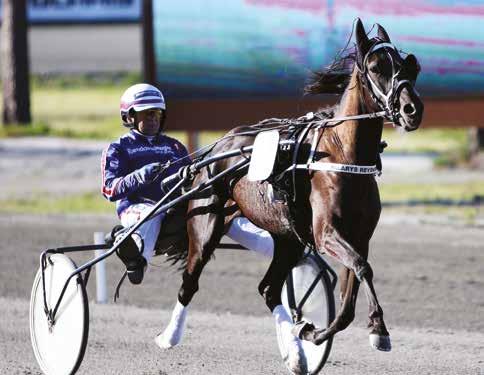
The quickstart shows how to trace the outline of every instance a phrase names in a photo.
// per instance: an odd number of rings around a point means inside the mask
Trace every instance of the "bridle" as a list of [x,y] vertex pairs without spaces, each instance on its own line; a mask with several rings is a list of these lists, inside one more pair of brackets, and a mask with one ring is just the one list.
[[[389,49],[393,49],[399,56],[399,53],[395,46],[391,43],[382,41],[378,41],[371,46],[371,47],[365,55],[362,62],[362,67],[357,62],[356,67],[359,73],[363,83],[367,88],[370,95],[374,101],[385,113],[385,118],[397,126],[401,126],[400,120],[401,116],[399,112],[399,94],[405,85],[412,87],[413,85],[411,81],[407,79],[400,79],[401,68],[397,70],[393,56],[389,51]],[[384,49],[390,59],[392,66],[392,71],[391,86],[388,92],[386,94],[381,90],[368,73],[367,66],[367,61],[370,55],[381,49]]]

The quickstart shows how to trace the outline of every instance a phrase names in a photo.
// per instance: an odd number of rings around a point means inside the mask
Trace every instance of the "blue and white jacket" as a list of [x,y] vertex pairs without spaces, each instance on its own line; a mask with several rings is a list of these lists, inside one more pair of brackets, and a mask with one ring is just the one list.
[[[141,203],[154,203],[162,198],[164,194],[160,185],[162,179],[176,173],[181,167],[190,163],[186,148],[177,140],[162,134],[155,136],[146,136],[133,129],[108,146],[103,152],[102,161],[102,194],[110,201],[116,201],[116,209],[118,216],[132,204]],[[175,161],[184,157],[184,159],[172,165],[158,178],[152,183],[147,185],[142,184],[135,176],[129,174],[150,163],[159,162]]]

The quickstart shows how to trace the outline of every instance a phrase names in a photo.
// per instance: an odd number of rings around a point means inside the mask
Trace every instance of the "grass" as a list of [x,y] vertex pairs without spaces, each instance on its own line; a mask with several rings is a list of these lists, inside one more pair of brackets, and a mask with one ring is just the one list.
[[399,128],[394,129],[386,127],[383,134],[382,139],[386,140],[389,146],[386,150],[393,152],[411,153],[415,152],[426,153],[448,153],[460,151],[468,148],[468,133],[466,129],[427,129],[423,128],[413,132],[408,133],[403,131]]
[[426,221],[430,222],[434,221],[438,222],[442,222],[442,220],[455,221],[465,224],[475,224],[478,219],[481,224],[484,217],[484,209],[480,206],[467,207],[457,206],[438,206],[417,205],[415,206],[387,207],[383,207],[383,215],[402,215],[412,217],[418,217],[420,221]]
[[479,197],[484,201],[484,177],[482,181],[475,181],[452,184],[380,184],[380,194],[383,202],[395,202],[422,201],[443,201],[448,200],[456,202],[459,201],[471,201]]
[[56,214],[89,213],[115,213],[114,204],[107,201],[98,193],[84,193],[86,194],[72,195],[60,197],[51,196],[44,194],[24,199],[16,199],[0,200],[0,213],[18,213],[41,214]]
[[40,88],[32,91],[32,107],[33,117],[39,121],[47,124],[52,135],[80,138],[103,139],[117,138],[125,129],[121,127],[118,112],[119,105],[120,87],[100,87],[71,87],[62,89],[54,88]]
[[28,126],[20,125],[10,125],[7,127],[0,127],[0,137],[4,138],[7,137],[12,137],[35,136],[46,136],[50,134],[51,130],[47,124],[41,123],[33,123]]

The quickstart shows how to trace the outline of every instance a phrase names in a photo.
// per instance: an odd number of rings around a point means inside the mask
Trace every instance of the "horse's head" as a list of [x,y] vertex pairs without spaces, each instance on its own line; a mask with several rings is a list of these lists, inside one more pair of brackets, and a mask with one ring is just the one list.
[[389,37],[384,28],[377,24],[377,38],[368,39],[362,21],[358,18],[356,26],[357,58],[356,65],[362,81],[376,105],[386,112],[386,117],[396,125],[402,126],[407,131],[412,131],[417,129],[421,123],[424,107],[414,86],[420,70],[419,64],[415,56],[410,54],[403,59],[398,50],[391,42]]

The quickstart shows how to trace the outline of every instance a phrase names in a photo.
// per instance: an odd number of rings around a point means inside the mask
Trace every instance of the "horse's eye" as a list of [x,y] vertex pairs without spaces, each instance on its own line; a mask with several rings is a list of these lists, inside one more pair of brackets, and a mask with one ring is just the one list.
[[376,74],[380,72],[380,68],[378,63],[376,62],[369,64],[368,68],[371,72]]

